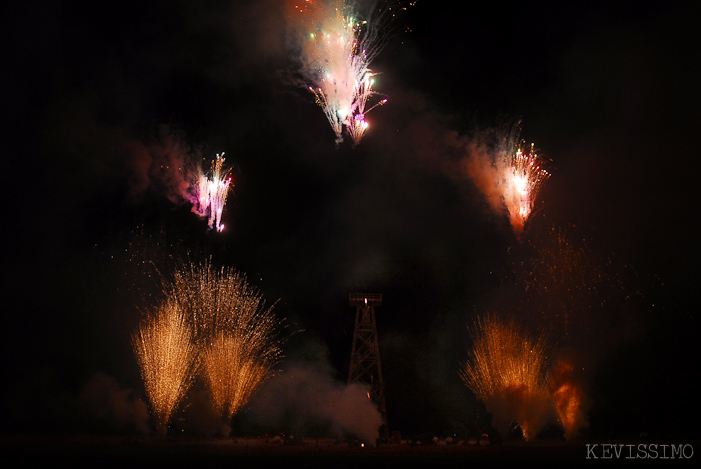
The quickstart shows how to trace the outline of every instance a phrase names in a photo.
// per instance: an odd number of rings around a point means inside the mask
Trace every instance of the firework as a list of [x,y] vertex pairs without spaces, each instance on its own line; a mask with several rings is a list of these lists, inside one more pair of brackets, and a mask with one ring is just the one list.
[[507,131],[491,130],[477,135],[468,146],[469,157],[464,161],[466,172],[486,198],[493,211],[500,213],[506,210],[514,233],[520,238],[524,230],[525,224],[534,209],[534,205],[543,183],[550,177],[549,173],[542,168],[541,161],[532,144],[526,152],[524,143],[519,137],[521,127],[517,124]]
[[565,438],[569,439],[576,435],[577,431],[582,427],[587,425],[583,409],[585,397],[581,387],[576,384],[574,378],[574,366],[571,360],[561,359],[554,365],[551,375],[550,388],[551,396],[558,414],[559,420],[565,432]]
[[336,144],[343,141],[344,126],[355,144],[360,142],[369,125],[364,116],[374,107],[384,104],[387,100],[383,99],[366,110],[368,99],[377,93],[372,89],[374,78],[368,66],[384,45],[377,33],[381,25],[387,17],[388,9],[369,21],[359,21],[352,7],[346,0],[330,0],[319,2],[307,1],[296,2],[291,12],[294,24],[302,28],[301,73],[310,91],[314,94],[317,103],[323,110],[336,136]]
[[197,181],[197,194],[193,210],[196,213],[201,216],[209,216],[208,223],[210,228],[216,228],[217,231],[221,231],[225,228],[221,222],[221,218],[226,201],[231,182],[231,178],[226,170],[225,172],[223,168],[225,160],[224,153],[217,154],[212,164],[211,176],[209,177],[201,171]]
[[518,147],[511,158],[510,171],[506,180],[505,200],[511,223],[515,232],[518,236],[523,232],[524,226],[533,209],[535,200],[543,184],[550,174],[540,166],[539,159],[531,143],[530,151],[526,153]]
[[612,253],[607,254],[598,252],[574,225],[563,226],[540,224],[534,225],[528,240],[517,250],[511,250],[509,282],[513,282],[515,289],[513,297],[504,297],[510,308],[516,308],[519,314],[546,323],[550,333],[569,346],[589,348],[595,343],[603,346],[606,329],[616,330],[616,337],[633,326],[636,304],[644,298],[643,287],[637,274],[631,267],[618,262]]
[[463,381],[476,396],[485,403],[503,433],[507,433],[509,425],[515,421],[521,428],[525,439],[529,439],[536,431],[543,415],[548,406],[547,375],[547,358],[548,346],[545,336],[532,336],[514,322],[501,322],[492,316],[477,320],[473,332],[473,349],[468,360],[460,371],[460,375]]
[[211,396],[215,408],[219,414],[230,420],[248,401],[258,387],[270,376],[277,352],[261,346],[260,340],[250,337],[240,337],[222,332],[214,338],[203,354],[203,375]]
[[164,434],[172,414],[182,400],[194,380],[198,361],[197,349],[185,316],[181,308],[174,301],[168,301],[155,310],[140,326],[132,336],[132,344],[141,372],[147,397],[150,403],[158,432]]
[[225,417],[229,419],[245,404],[260,384],[272,374],[273,368],[281,357],[281,349],[276,338],[280,323],[274,315],[271,307],[267,307],[259,291],[248,283],[244,275],[232,268],[217,269],[208,261],[197,264],[191,263],[176,271],[170,294],[187,313],[193,330],[194,339],[202,348],[202,372],[216,409]]
[[172,284],[166,287],[170,296],[175,299],[190,319],[196,340],[201,343],[205,343],[222,331],[229,331],[244,326],[255,317],[263,300],[259,291],[248,283],[244,274],[230,267],[215,268],[211,260],[185,263],[174,272]]

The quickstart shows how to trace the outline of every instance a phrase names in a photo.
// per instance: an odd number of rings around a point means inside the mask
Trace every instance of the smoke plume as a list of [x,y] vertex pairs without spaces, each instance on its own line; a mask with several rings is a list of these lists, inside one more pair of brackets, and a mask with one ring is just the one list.
[[138,433],[145,434],[149,433],[148,421],[149,417],[147,406],[143,401],[133,396],[131,389],[122,389],[115,378],[103,373],[97,373],[90,381],[85,384],[80,394],[80,401],[84,403],[95,417],[111,424],[118,428],[127,428],[133,426]]
[[356,384],[347,385],[336,380],[333,376],[331,367],[327,362],[315,363],[297,361],[288,365],[285,369],[266,383],[248,409],[248,417],[264,426],[286,431],[296,436],[354,437],[368,444],[374,444],[379,436],[379,429],[382,423],[382,418],[374,403],[370,400],[367,389],[363,386]]
[[129,196],[136,198],[143,194],[146,190],[151,189],[163,195],[175,204],[181,204],[185,202],[193,203],[192,189],[199,176],[199,165],[197,165],[197,155],[194,149],[186,143],[183,137],[166,126],[161,126],[157,137],[146,143],[139,140],[133,139],[123,142],[122,149],[126,158],[126,168],[129,185]]
[[563,356],[556,361],[551,370],[550,381],[550,387],[551,398],[556,409],[560,423],[564,430],[565,439],[570,440],[578,436],[581,430],[589,426],[588,418],[589,400],[585,391],[584,380],[577,371],[576,362],[572,356]]

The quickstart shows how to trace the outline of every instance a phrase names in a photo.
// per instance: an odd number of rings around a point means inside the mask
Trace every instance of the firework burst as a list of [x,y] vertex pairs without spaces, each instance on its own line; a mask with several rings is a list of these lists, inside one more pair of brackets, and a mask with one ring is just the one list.
[[224,153],[216,155],[215,159],[212,163],[212,168],[210,178],[201,171],[197,180],[196,188],[197,192],[193,209],[194,212],[201,216],[208,216],[208,223],[210,228],[216,228],[217,231],[223,231],[224,226],[221,222],[221,218],[231,184],[231,178],[228,172],[224,170],[223,166],[225,161]]
[[323,110],[336,136],[337,145],[343,141],[344,127],[355,144],[359,143],[369,126],[365,118],[366,114],[375,107],[386,103],[388,99],[382,99],[370,107],[367,106],[369,99],[377,93],[373,90],[374,76],[368,66],[385,44],[378,34],[381,25],[386,24],[388,18],[394,15],[391,8],[380,10],[376,16],[368,21],[360,21],[350,2],[343,0],[330,0],[318,2],[308,0],[294,3],[290,13],[293,23],[301,32],[301,73],[308,89],[314,94],[317,103]]
[[164,435],[168,424],[173,413],[194,381],[198,363],[198,353],[186,318],[181,308],[174,301],[168,301],[159,307],[143,321],[138,329],[132,336],[132,344],[141,372],[147,397],[150,403],[156,427],[160,434]]
[[505,202],[513,229],[519,237],[523,231],[524,226],[534,207],[534,203],[543,183],[549,178],[550,174],[545,170],[541,166],[532,143],[527,154],[522,148],[517,148],[511,157],[510,172],[506,180]]
[[520,138],[520,123],[507,130],[490,130],[479,134],[468,144],[468,157],[464,161],[466,172],[486,198],[492,210],[500,214],[506,211],[513,230],[519,239],[522,235],[527,221],[533,211],[536,199],[545,181],[549,178],[550,174],[542,167],[542,162],[531,143],[529,150]]
[[548,407],[547,368],[547,359],[548,345],[545,336],[534,336],[528,333],[513,321],[503,323],[491,315],[476,321],[472,332],[473,348],[468,360],[460,371],[460,376],[469,389],[486,405],[488,410],[494,414],[497,428],[505,435],[511,422],[517,422],[521,429],[526,440],[536,433],[545,412]]

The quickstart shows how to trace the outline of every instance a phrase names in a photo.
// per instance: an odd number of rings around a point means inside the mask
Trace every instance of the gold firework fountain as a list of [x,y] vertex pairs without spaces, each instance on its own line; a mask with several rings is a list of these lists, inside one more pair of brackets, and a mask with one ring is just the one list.
[[160,306],[148,314],[132,336],[132,345],[139,365],[156,427],[164,435],[173,415],[198,376],[209,391],[214,409],[228,421],[247,403],[261,384],[273,374],[274,367],[282,357],[278,333],[282,322],[274,316],[272,306],[266,307],[262,294],[248,283],[244,275],[232,268],[216,269],[210,260],[201,263],[185,262],[175,269],[171,280],[163,282],[164,300]]
[[273,367],[281,360],[282,353],[277,336],[281,323],[273,313],[273,306],[267,308],[260,292],[249,284],[244,275],[232,268],[216,269],[210,261],[197,264],[189,264],[176,272],[173,286],[172,295],[190,316],[196,342],[200,345],[202,362],[201,370],[203,380],[210,393],[214,408],[228,421],[247,403],[257,388],[273,374]]
[[249,400],[260,384],[270,375],[271,367],[269,362],[263,357],[259,357],[255,350],[251,350],[246,347],[248,341],[243,337],[239,337],[222,332],[214,339],[209,347],[203,352],[203,375],[210,393],[213,405],[217,412],[229,421]]
[[157,431],[164,436],[173,413],[181,402],[194,380],[198,362],[198,353],[190,328],[181,308],[174,301],[167,301],[146,317],[132,336],[132,345],[138,362]]
[[503,435],[507,435],[510,425],[515,422],[519,425],[526,440],[536,434],[549,407],[546,369],[548,345],[545,336],[532,335],[513,321],[503,322],[493,316],[477,319],[472,333],[473,347],[468,360],[460,371],[460,376],[469,389],[484,403],[487,409],[493,416],[493,424]]

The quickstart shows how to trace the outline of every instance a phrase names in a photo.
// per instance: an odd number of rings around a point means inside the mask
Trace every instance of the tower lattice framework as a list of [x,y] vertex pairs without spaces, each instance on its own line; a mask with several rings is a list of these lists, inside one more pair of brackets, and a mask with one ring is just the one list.
[[381,435],[386,438],[389,436],[384,385],[382,376],[378,337],[375,316],[374,308],[382,304],[382,294],[351,293],[349,297],[349,306],[356,306],[356,316],[349,371],[348,384],[357,383],[367,386],[369,396],[377,406],[382,416],[382,424]]

